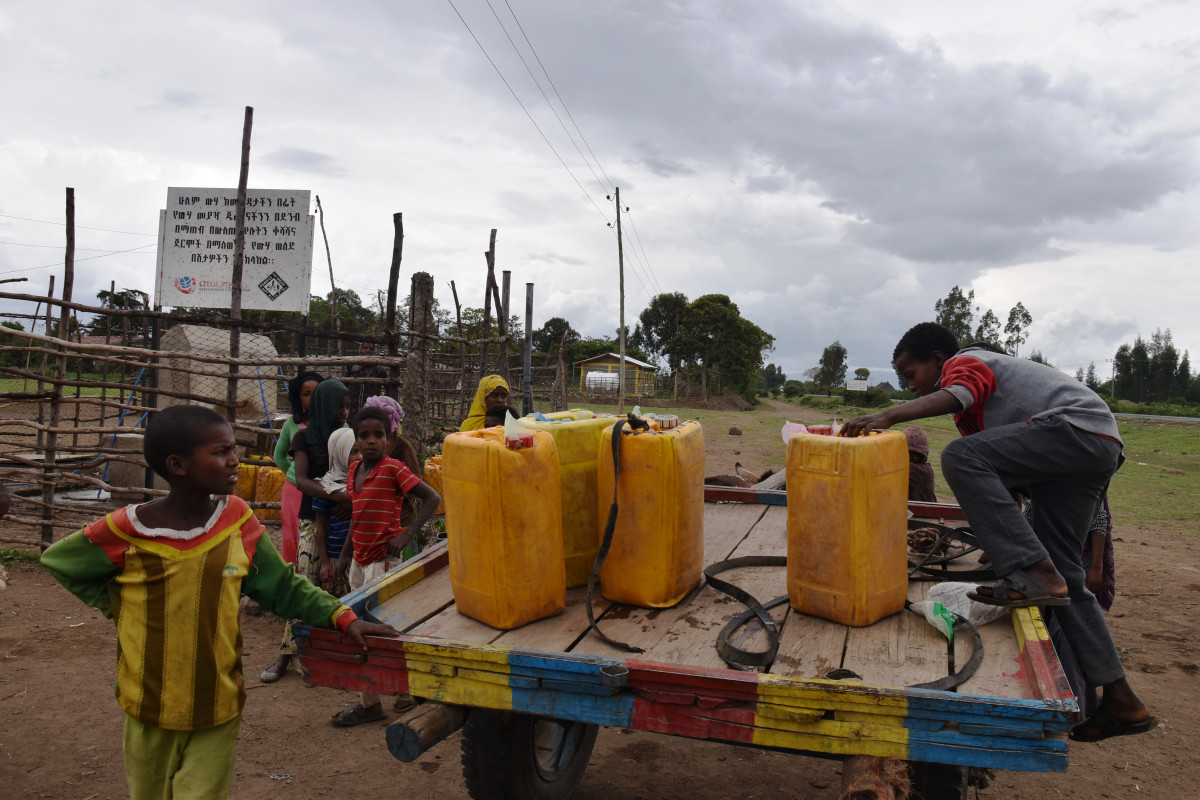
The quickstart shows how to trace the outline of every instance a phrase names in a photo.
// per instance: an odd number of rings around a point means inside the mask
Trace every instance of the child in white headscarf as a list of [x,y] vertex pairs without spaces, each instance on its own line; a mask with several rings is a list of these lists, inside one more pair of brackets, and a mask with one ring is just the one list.
[[[315,536],[320,585],[334,595],[341,596],[349,590],[346,576],[338,573],[335,566],[348,538],[351,522],[351,516],[339,517],[337,504],[314,498],[312,504],[316,526]],[[349,466],[356,459],[355,438],[351,428],[341,428],[332,432],[328,441],[329,469],[320,480],[323,489],[331,495],[344,494]]]

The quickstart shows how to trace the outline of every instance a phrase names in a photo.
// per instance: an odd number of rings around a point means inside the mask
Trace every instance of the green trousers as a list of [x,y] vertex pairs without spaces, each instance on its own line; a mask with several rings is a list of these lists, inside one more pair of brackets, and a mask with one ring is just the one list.
[[234,774],[236,742],[242,719],[240,714],[234,719],[216,727],[195,731],[171,731],[148,725],[126,715],[123,739],[125,769],[131,800],[222,800],[227,797]]

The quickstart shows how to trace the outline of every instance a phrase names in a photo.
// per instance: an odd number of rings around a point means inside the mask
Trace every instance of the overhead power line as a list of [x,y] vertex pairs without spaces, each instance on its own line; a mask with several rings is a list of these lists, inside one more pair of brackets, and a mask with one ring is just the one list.
[[[158,234],[154,233],[133,232],[91,227],[86,226],[76,225],[77,229],[89,230],[130,235],[153,237],[157,237]],[[15,219],[30,222],[60,226],[65,226],[64,222],[58,222],[28,218],[4,214],[0,214],[0,218]]]
[[[75,263],[107,257],[118,254],[131,253],[147,247],[156,247],[157,243],[151,243],[126,250],[116,251],[100,255],[76,259]],[[40,269],[62,266],[62,261],[51,263],[33,267],[10,270],[0,272],[0,274],[9,274]],[[142,254],[155,254],[150,251]]]
[[474,33],[452,0],[447,0],[462,23],[485,56],[522,110],[563,167],[602,217],[608,222],[605,214],[561,156],[522,101],[479,39]]
[[530,49],[551,86],[562,107],[578,133],[586,148],[607,182],[607,190],[614,189],[614,184],[607,174],[599,160],[595,155],[586,138],[571,114],[565,102],[537,53],[536,49],[533,45],[516,15],[509,2],[505,0],[506,5]]

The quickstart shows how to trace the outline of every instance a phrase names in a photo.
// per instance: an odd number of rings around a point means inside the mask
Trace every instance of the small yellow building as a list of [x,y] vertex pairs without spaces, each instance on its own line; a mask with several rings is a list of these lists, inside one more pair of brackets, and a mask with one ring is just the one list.
[[[620,356],[611,352],[575,362],[573,366],[579,368],[580,377],[578,390],[580,394],[615,394],[619,393],[620,367]],[[625,391],[627,396],[648,396],[654,393],[656,367],[626,355],[625,360]]]

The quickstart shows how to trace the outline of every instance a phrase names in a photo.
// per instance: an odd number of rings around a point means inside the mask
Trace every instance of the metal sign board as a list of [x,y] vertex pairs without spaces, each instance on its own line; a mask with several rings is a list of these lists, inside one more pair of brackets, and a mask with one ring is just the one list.
[[866,391],[868,388],[868,380],[852,379],[846,382],[846,391]]
[[[163,307],[232,308],[232,271],[236,222],[237,189],[170,187],[168,191],[166,209],[160,212],[158,256],[154,302]],[[241,306],[245,309],[307,312],[309,307],[314,227],[314,216],[309,214],[310,192],[306,190],[274,190],[248,189],[247,196]]]

